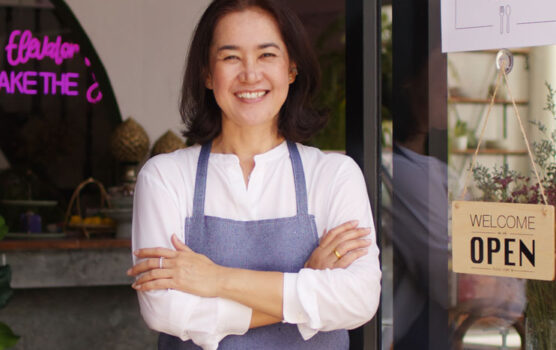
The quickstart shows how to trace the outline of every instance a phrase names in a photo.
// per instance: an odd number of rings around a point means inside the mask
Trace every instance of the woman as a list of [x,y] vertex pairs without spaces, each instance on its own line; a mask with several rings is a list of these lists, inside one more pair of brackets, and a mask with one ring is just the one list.
[[184,135],[198,145],[151,159],[140,172],[136,187],[133,228],[134,267],[127,273],[138,278],[133,286],[138,292],[142,315],[149,326],[160,332],[159,349],[274,349],[348,349],[349,343],[346,329],[355,328],[369,320],[376,311],[380,293],[380,272],[370,207],[361,171],[350,158],[336,154],[326,154],[294,142],[307,139],[323,125],[323,119],[309,107],[318,81],[317,64],[299,20],[277,0],[216,0],[206,10],[197,27],[191,46],[184,79],[181,111],[187,130]]

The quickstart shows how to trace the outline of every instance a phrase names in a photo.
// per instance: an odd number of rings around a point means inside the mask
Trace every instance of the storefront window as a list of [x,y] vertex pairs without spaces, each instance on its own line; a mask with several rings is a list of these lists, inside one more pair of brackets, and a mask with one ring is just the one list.
[[[92,176],[109,186],[115,184],[117,178],[109,148],[109,139],[113,129],[120,123],[121,119],[111,88],[102,64],[86,34],[63,2],[35,1],[4,2],[0,7],[0,44],[2,48],[0,66],[0,200],[50,200],[58,202],[58,209],[47,213],[50,223],[61,222],[61,214],[73,190],[83,179]],[[12,229],[16,231],[20,223],[9,215],[13,208],[4,202],[3,213]]]
[[[393,90],[392,127],[383,122],[383,131],[393,130],[392,146],[386,143],[383,151],[382,246],[383,278],[382,349],[550,349],[554,347],[555,332],[554,327],[556,286],[554,281],[540,281],[517,278],[457,273],[452,270],[451,202],[458,199],[496,202],[541,203],[541,196],[512,101],[512,97],[522,118],[545,191],[553,192],[555,148],[554,130],[556,117],[554,106],[556,78],[553,67],[556,56],[555,46],[511,49],[514,66],[508,76],[509,84],[499,86],[481,144],[466,196],[461,198],[463,188],[496,85],[497,70],[496,63],[497,50],[442,54],[440,47],[440,1],[394,1],[391,9],[393,24]],[[554,204],[549,194],[548,204]]]
[[[520,130],[518,117],[512,105],[515,100],[519,115],[526,125],[528,138],[533,151],[533,156],[546,192],[553,191],[552,169],[554,162],[554,96],[553,87],[556,81],[552,66],[556,55],[554,45],[510,50],[513,55],[513,68],[508,77],[508,85],[502,83],[499,87],[482,142],[484,146],[480,148],[469,197],[478,200],[498,202],[538,203],[542,201],[525,142]],[[502,342],[511,348],[549,349],[554,346],[554,324],[556,287],[554,283],[513,278],[458,274],[458,303],[462,311],[472,307],[481,307],[482,314],[474,315],[476,322],[469,322],[463,339],[469,343],[489,341]],[[453,177],[451,194],[455,199],[459,194],[457,186],[463,183],[480,135],[480,130],[486,118],[491,97],[496,85],[496,76],[498,72],[494,63],[497,51],[479,51],[475,52],[449,54],[449,120],[451,124],[452,138],[450,164],[458,177]],[[470,71],[482,71],[482,74],[470,74]],[[548,204],[554,204],[549,195]]]

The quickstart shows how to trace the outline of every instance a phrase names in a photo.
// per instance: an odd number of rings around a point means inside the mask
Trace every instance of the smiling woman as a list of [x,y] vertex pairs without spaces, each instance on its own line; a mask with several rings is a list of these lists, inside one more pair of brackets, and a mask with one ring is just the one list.
[[[184,135],[191,144],[208,142],[221,132],[221,118],[220,109],[214,96],[206,86],[214,56],[212,50],[237,49],[236,43],[223,43],[216,48],[213,39],[216,35],[216,22],[226,14],[236,12],[240,6],[245,9],[251,5],[258,10],[251,15],[263,18],[269,15],[270,26],[275,32],[274,41],[252,42],[251,45],[262,45],[261,50],[267,49],[278,51],[292,62],[291,71],[286,71],[287,75],[300,73],[288,89],[288,97],[282,106],[279,115],[278,128],[285,137],[294,141],[305,141],[324,126],[327,119],[325,115],[316,112],[312,107],[314,95],[318,87],[320,78],[319,65],[313,50],[301,23],[291,11],[270,2],[260,2],[238,1],[239,4],[224,4],[215,12],[211,14],[211,8],[207,9],[199,24],[206,22],[205,26],[198,26],[192,41],[183,82],[180,110],[186,129]],[[250,24],[245,26],[245,32],[237,39],[245,41],[259,32]],[[274,43],[275,48],[263,46]],[[237,32],[238,28],[229,28]],[[264,56],[272,55],[272,51]],[[282,46],[277,45],[281,42]]]
[[372,215],[362,174],[353,160],[340,154],[325,154],[317,149],[296,143],[307,139],[322,127],[326,118],[314,111],[311,104],[318,82],[318,67],[300,21],[278,0],[214,0],[201,18],[192,41],[183,84],[181,111],[186,127],[184,134],[195,146],[150,159],[140,172],[136,186],[133,222],[134,265],[128,273],[137,278],[133,286],[138,292],[143,317],[150,327],[160,332],[159,349],[282,349],[346,349],[350,346],[347,330],[360,326],[375,314],[380,294],[380,271]]
[[[223,131],[212,143],[216,151],[222,142],[223,134],[233,138],[241,138],[242,134],[248,133],[266,138],[265,131],[274,129],[273,133],[278,134],[277,121],[280,109],[287,97],[289,84],[294,82],[295,78],[294,72],[295,64],[289,60],[288,54],[275,20],[267,13],[261,10],[256,10],[232,13],[221,19],[215,29],[214,38],[210,50],[210,71],[206,79],[206,87],[212,90],[217,103],[221,110],[221,123]],[[283,139],[279,137],[275,140],[280,143]]]

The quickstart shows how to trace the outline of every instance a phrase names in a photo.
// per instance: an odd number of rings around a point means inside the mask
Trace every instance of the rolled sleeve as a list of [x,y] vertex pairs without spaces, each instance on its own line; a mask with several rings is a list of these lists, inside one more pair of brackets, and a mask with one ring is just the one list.
[[352,329],[360,326],[369,321],[375,314],[380,300],[380,284],[381,274],[378,257],[379,251],[376,242],[371,210],[363,177],[357,165],[349,158],[346,162],[345,157],[342,164],[336,167],[336,177],[327,186],[329,202],[323,211],[328,215],[323,221],[327,231],[347,221],[358,220],[360,227],[371,227],[371,232],[367,238],[372,241],[367,254],[359,258],[347,268],[317,270],[305,268],[296,273],[284,274],[284,322],[297,324],[300,334],[307,340],[319,331],[330,331],[340,329]]
[[[283,322],[287,323],[298,324],[298,328],[302,337],[306,340],[312,337],[318,331],[305,325],[309,322],[309,312],[313,315],[318,314],[318,308],[316,304],[305,303],[305,308],[302,304],[298,295],[299,293],[297,286],[298,273],[284,273],[284,280],[283,303],[283,314],[284,318]],[[311,300],[311,298],[304,297],[305,300]],[[308,308],[308,312],[304,309]]]
[[250,325],[252,313],[252,309],[239,303],[226,299],[216,297],[218,309],[218,322],[216,330],[222,334],[229,334],[240,335],[245,334],[248,330]]
[[378,307],[380,292],[380,269],[371,267],[367,262],[360,260],[373,260],[368,257],[359,258],[358,264],[347,269],[320,270],[302,269],[298,274],[286,274],[284,281],[284,322],[297,324],[300,333],[304,339],[309,339],[319,331],[330,331],[340,329],[351,329],[359,327],[370,320],[375,313]]

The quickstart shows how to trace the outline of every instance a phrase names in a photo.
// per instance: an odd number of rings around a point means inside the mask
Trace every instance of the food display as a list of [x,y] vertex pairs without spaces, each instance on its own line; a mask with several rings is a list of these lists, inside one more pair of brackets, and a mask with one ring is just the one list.
[[[88,238],[95,234],[106,233],[114,233],[116,229],[116,223],[113,219],[102,214],[102,210],[111,207],[110,199],[103,185],[97,179],[89,178],[78,185],[71,198],[66,213],[66,218],[64,222],[64,232],[68,233],[78,231],[84,234]],[[100,195],[100,201],[99,206],[93,209],[88,207],[83,211],[80,199],[83,189],[90,184],[94,185],[98,188]]]

